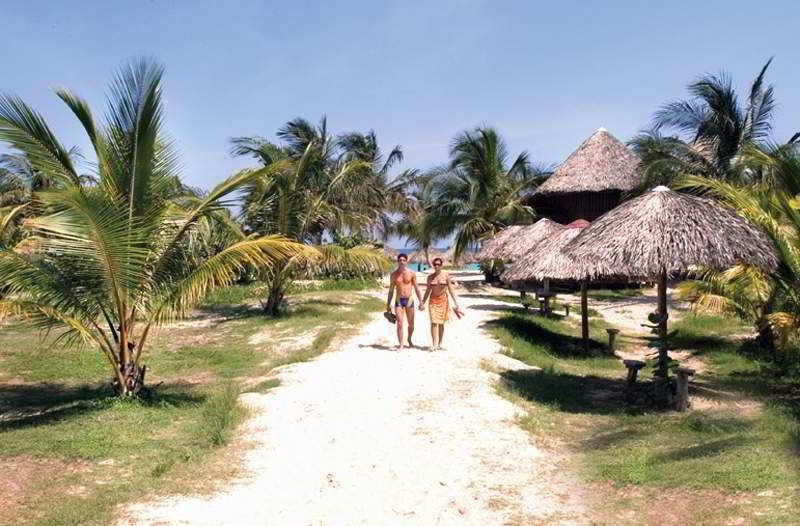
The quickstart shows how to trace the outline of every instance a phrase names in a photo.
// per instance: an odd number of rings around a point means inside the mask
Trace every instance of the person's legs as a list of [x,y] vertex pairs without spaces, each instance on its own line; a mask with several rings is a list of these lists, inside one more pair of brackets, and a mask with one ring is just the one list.
[[415,309],[413,304],[409,303],[409,306],[405,308],[405,316],[407,320],[408,326],[407,346],[413,347],[412,341],[412,337],[414,330]]
[[437,347],[441,347],[443,343],[444,331],[444,324],[439,324],[438,327],[438,337],[437,339],[438,343]]
[[441,324],[432,323],[431,326],[432,342],[432,346],[433,350],[437,350],[440,345],[440,330]]
[[405,319],[405,315],[406,309],[401,306],[397,306],[395,309],[396,321],[396,331],[398,343],[398,349],[402,349],[404,345]]

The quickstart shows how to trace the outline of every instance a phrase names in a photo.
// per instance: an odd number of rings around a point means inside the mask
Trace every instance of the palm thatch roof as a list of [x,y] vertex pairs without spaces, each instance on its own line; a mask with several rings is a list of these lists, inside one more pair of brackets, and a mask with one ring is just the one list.
[[479,261],[484,261],[493,259],[497,259],[494,252],[507,241],[513,237],[518,231],[522,229],[524,225],[512,225],[503,229],[492,237],[482,243],[480,250],[475,255],[475,259]]
[[479,262],[477,258],[477,252],[473,250],[466,250],[462,253],[458,259],[455,258],[455,246],[450,246],[446,251],[446,257],[444,258],[445,262],[453,265],[460,264],[467,264]]
[[444,251],[436,248],[429,248],[427,252],[427,258],[425,250],[420,249],[413,252],[409,255],[409,261],[416,263],[425,263],[432,262],[436,257],[441,258],[447,263],[448,254]]
[[675,192],[662,185],[640,196],[624,203],[597,219],[564,248],[563,269],[560,273],[574,279],[605,277],[653,278],[664,271],[669,275],[682,273],[696,266],[726,268],[742,261],[767,269],[777,266],[775,250],[770,240],[762,231],[740,216],[735,211],[713,200]]
[[513,261],[521,257],[536,247],[540,242],[549,237],[556,232],[564,228],[564,226],[547,218],[544,218],[531,225],[527,225],[518,231],[513,236],[494,251],[495,258],[507,261]]
[[518,259],[502,273],[501,279],[506,282],[542,280],[547,278],[552,279],[573,279],[564,269],[570,269],[570,259],[562,253],[562,249],[581,233],[585,226],[579,224],[574,226],[568,226],[554,233],[542,241],[533,249]]
[[600,128],[577,148],[535,192],[540,195],[585,192],[596,192],[613,190],[628,191],[637,187],[642,181],[638,166],[641,159],[604,128]]

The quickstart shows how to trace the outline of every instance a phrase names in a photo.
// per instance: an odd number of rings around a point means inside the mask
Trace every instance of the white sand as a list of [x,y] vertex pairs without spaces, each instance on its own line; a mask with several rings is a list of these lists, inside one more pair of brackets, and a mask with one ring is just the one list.
[[[497,312],[480,308],[493,303],[485,299],[464,297],[460,303],[468,308],[466,318],[448,325],[444,352],[430,353],[420,350],[389,352],[395,328],[378,316],[339,351],[328,353],[311,362],[288,366],[280,372],[282,385],[266,394],[245,394],[242,399],[257,412],[243,429],[254,444],[243,461],[249,476],[231,482],[223,492],[209,497],[180,497],[129,506],[120,524],[267,525],[412,525],[589,524],[575,487],[563,474],[555,452],[536,448],[528,434],[514,423],[519,410],[493,390],[497,377],[480,365],[486,359],[501,367],[525,366],[506,357],[495,360],[499,347],[479,326]],[[417,343],[428,343],[430,338],[424,326],[427,314],[418,317]]]

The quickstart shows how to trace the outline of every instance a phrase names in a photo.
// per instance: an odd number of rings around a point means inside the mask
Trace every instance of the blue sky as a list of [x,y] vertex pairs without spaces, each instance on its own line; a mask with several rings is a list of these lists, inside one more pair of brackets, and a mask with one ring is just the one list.
[[600,125],[625,141],[646,125],[660,103],[685,95],[685,85],[699,74],[726,69],[743,88],[769,56],[776,56],[768,79],[775,84],[779,106],[775,122],[776,138],[784,140],[800,127],[800,48],[796,44],[800,3],[774,1],[755,7],[752,2],[724,1],[686,2],[597,2],[564,0],[557,2],[376,2],[266,2],[244,1],[54,2],[5,0],[0,25],[0,47],[3,51],[0,91],[16,93],[45,114],[65,144],[87,146],[76,123],[49,88],[62,85],[77,91],[101,111],[106,87],[116,67],[133,56],[153,56],[166,66],[167,129],[181,149],[187,182],[206,188],[249,163],[228,156],[228,141],[232,136],[257,134],[271,137],[283,122],[298,115],[316,120],[325,113],[334,131],[375,129],[385,149],[400,143],[407,155],[402,167],[426,168],[445,161],[449,140],[462,129],[484,123],[496,126],[506,137],[513,154],[526,149],[534,160],[547,164],[559,162]]

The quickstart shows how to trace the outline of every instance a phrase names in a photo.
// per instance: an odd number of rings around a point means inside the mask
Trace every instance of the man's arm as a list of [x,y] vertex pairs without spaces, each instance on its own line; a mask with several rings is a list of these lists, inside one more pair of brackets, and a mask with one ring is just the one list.
[[395,285],[394,280],[390,277],[391,282],[390,283],[388,294],[387,298],[386,309],[387,312],[391,312],[391,303],[393,296]]
[[424,303],[423,297],[420,291],[417,280],[416,275],[413,275],[412,280],[412,282],[417,298],[421,304]]

